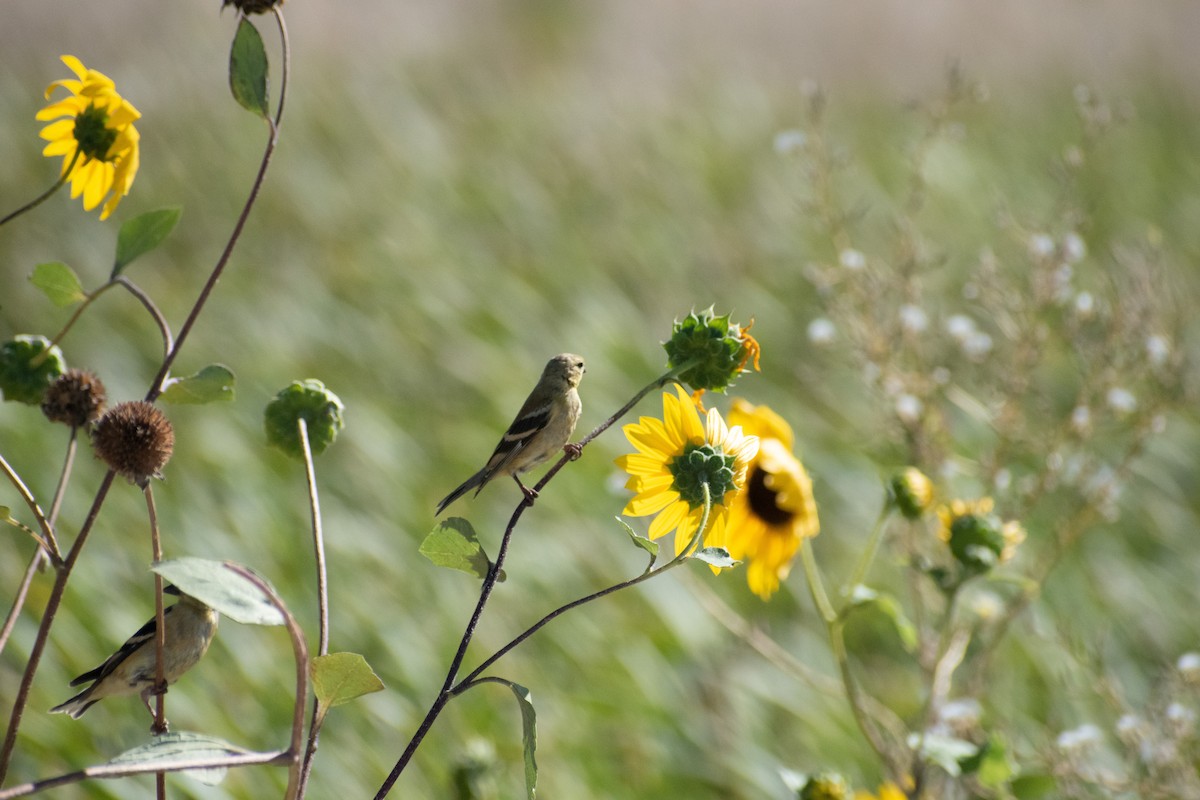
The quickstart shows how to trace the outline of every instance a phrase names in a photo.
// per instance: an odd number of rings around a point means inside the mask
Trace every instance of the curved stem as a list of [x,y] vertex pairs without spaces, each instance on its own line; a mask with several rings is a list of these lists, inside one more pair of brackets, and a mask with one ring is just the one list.
[[144,291],[122,274],[113,279],[113,283],[120,285],[136,297],[151,315],[159,329],[164,343],[164,358],[170,353],[173,347],[173,341],[169,325],[161,312],[153,301]]
[[85,299],[75,309],[65,324],[51,340],[49,346],[31,361],[35,366],[45,360],[53,347],[59,345],[88,307],[104,293],[115,285],[114,281],[109,281],[91,292],[85,294]]
[[44,548],[48,553],[52,562],[56,567],[62,565],[62,556],[53,530],[53,526],[42,511],[32,493],[8,462],[0,454],[0,470],[19,493],[35,517],[42,532],[42,537],[34,536],[39,542],[39,546]]
[[0,227],[20,215],[35,208],[51,196],[66,183],[82,151],[78,147],[71,160],[64,169],[59,180],[41,195],[0,219]]
[[[326,655],[328,651],[328,605],[327,572],[319,498],[306,421],[302,418],[297,421],[305,467],[310,507],[317,577],[319,629],[318,655]],[[318,699],[314,696],[309,727],[309,733],[301,769],[298,797],[304,796],[319,743],[319,736],[323,720]]]
[[826,625],[832,625],[838,620],[838,614],[834,609],[828,597],[813,554],[811,537],[804,537],[801,542],[801,557],[811,595],[814,602]]
[[881,541],[885,523],[895,505],[886,501],[877,518],[868,540],[868,544],[860,556],[848,584],[843,587],[843,596],[849,599],[856,587],[862,584],[878,550]]

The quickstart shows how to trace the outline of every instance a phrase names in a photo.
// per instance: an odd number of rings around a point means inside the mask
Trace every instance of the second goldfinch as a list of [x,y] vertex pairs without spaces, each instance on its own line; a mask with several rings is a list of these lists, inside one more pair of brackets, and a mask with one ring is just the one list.
[[541,377],[483,468],[449,494],[438,504],[436,513],[440,514],[450,504],[473,488],[478,492],[496,476],[511,475],[529,501],[536,497],[536,491],[524,486],[517,475],[538,465],[566,447],[579,419],[582,407],[577,388],[586,370],[583,358],[568,352],[553,357],[546,365]]
[[[156,619],[152,618],[101,665],[75,678],[69,685],[74,686],[93,681],[90,687],[49,711],[67,714],[77,719],[94,703],[106,697],[140,694],[144,704],[151,710],[150,699],[154,692],[156,672]],[[181,596],[180,601],[164,610],[165,641],[164,646],[164,672],[167,683],[173,683],[199,661],[208,648],[217,629],[219,615],[215,610],[171,585],[164,591]]]

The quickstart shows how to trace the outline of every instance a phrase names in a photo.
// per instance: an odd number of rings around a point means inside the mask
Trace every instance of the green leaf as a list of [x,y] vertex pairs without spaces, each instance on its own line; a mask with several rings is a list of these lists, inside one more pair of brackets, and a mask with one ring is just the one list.
[[235,395],[234,391],[235,375],[228,367],[220,364],[213,364],[205,367],[195,375],[179,378],[171,378],[161,396],[164,401],[174,404],[204,404],[214,402],[231,402]]
[[63,308],[85,300],[87,296],[78,277],[68,265],[62,262],[48,262],[36,265],[29,278],[30,282],[42,291],[55,306]]
[[314,657],[312,661],[311,670],[315,695],[322,708],[331,708],[348,702],[361,696],[384,690],[384,685],[362,656],[356,653],[343,652]]
[[851,602],[850,608],[857,608],[872,605],[876,607],[890,619],[903,645],[909,652],[913,652],[917,646],[918,634],[915,626],[907,617],[902,607],[896,598],[890,594],[880,593],[862,584],[854,587],[850,598]]
[[709,547],[700,549],[693,554],[693,557],[718,568],[730,568],[742,563],[733,559],[725,548],[717,547]]
[[230,87],[236,101],[246,109],[266,118],[268,114],[267,82],[268,78],[268,62],[262,39],[258,31],[248,19],[243,18],[240,23],[232,45],[230,57]]
[[537,766],[535,757],[536,743],[536,713],[531,698],[531,694],[528,689],[518,684],[507,682],[517,700],[522,716],[522,736],[527,794],[528,800],[536,800]]
[[[106,763],[111,766],[144,768],[148,772],[157,767],[167,767],[172,764],[203,759],[210,760],[250,754],[254,752],[213,737],[189,732],[171,732],[156,736],[148,743],[123,752]],[[201,768],[181,771],[206,785],[215,785],[223,781],[228,768]]]
[[621,517],[616,517],[617,521],[621,525],[632,541],[636,546],[650,554],[650,567],[655,563],[659,550],[659,545],[654,541],[640,535],[626,522]]
[[283,625],[285,620],[281,612],[267,598],[256,585],[230,568],[230,563],[193,557],[184,557],[154,563],[150,569],[177,586],[181,591],[199,600],[239,623],[266,625]]
[[111,277],[116,278],[129,263],[160,245],[176,226],[182,214],[182,207],[170,207],[140,214],[121,225],[118,235],[115,259]]
[[485,580],[490,568],[490,560],[484,551],[470,522],[462,517],[450,517],[437,525],[427,536],[420,546],[419,552],[436,565],[462,571]]
[[1044,800],[1059,797],[1059,792],[1056,779],[1052,776],[1044,774],[1026,775],[1014,780],[1010,786],[1013,796],[1021,800]]
[[974,756],[961,760],[960,765],[964,773],[974,773],[977,779],[982,785],[994,790],[1001,788],[1018,773],[1017,765],[1008,751],[1006,739],[1000,735],[993,735],[983,744]]

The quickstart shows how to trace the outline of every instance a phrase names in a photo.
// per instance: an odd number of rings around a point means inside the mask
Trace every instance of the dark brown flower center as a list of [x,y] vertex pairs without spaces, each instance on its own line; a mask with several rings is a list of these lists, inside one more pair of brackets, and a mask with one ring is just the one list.
[[794,512],[781,508],[778,503],[778,493],[767,486],[766,480],[769,473],[759,467],[753,467],[750,472],[747,483],[748,500],[751,511],[768,525],[773,526],[782,526],[790,523],[795,517]]

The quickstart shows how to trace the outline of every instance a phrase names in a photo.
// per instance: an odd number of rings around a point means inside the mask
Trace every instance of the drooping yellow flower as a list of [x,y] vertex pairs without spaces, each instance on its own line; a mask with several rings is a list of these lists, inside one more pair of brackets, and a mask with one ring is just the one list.
[[767,406],[755,406],[739,398],[734,400],[729,416],[731,424],[740,425],[744,433],[759,436],[760,447],[747,472],[747,489],[734,498],[729,525],[728,547],[732,558],[748,560],[747,578],[750,589],[764,600],[769,599],[789,572],[792,560],[803,538],[814,536],[819,532],[819,521],[810,478],[801,462],[793,454],[794,438],[791,426]]
[[60,58],[75,74],[77,78],[53,81],[44,92],[47,100],[58,87],[66,89],[71,95],[52,103],[38,112],[36,118],[41,121],[55,120],[40,131],[40,137],[49,142],[43,150],[43,156],[64,158],[61,173],[70,181],[72,199],[82,195],[84,208],[89,211],[104,203],[100,218],[105,220],[129,191],[139,166],[139,134],[133,124],[142,115],[116,91],[113,81],[98,71],[85,68],[79,59],[68,54]]
[[615,463],[631,475],[625,487],[636,493],[622,512],[630,516],[656,516],[649,528],[649,538],[656,539],[674,531],[676,555],[683,551],[696,533],[704,513],[704,485],[708,486],[711,503],[709,526],[703,541],[705,547],[727,547],[727,527],[732,502],[745,485],[747,467],[758,451],[758,437],[744,435],[740,427],[728,427],[716,409],[709,410],[702,425],[695,401],[677,384],[676,395],[663,393],[663,418],[644,417],[623,427],[625,435],[638,452],[621,456]]
[[1026,538],[1024,527],[1017,521],[1002,522],[993,512],[994,502],[989,496],[973,501],[957,499],[936,509],[939,520],[939,538],[949,546],[953,555],[963,565],[976,570],[985,570],[997,563],[1004,563],[1012,558],[1017,548]]

